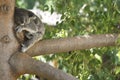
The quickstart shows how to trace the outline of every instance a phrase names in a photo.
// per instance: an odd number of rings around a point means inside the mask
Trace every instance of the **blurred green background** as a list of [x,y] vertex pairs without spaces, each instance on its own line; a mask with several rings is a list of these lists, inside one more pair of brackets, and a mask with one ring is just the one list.
[[[57,22],[55,26],[50,26],[46,24],[46,32],[43,39],[60,38],[69,37],[86,35],[89,34],[100,34],[115,33],[119,33],[120,25],[120,0],[16,0],[16,6],[27,9],[32,9],[35,7],[43,11],[49,11],[52,15],[55,11],[56,12],[62,15],[61,20],[62,21],[59,25]],[[66,53],[56,54],[47,55],[35,57],[36,59],[41,60],[50,64],[57,68],[58,68],[64,71],[71,74],[80,80],[120,80],[120,56],[119,47],[112,47],[92,48],[88,50],[84,50],[72,51]],[[34,75],[28,75],[26,76],[22,76],[17,80],[32,80],[30,79],[37,76]]]

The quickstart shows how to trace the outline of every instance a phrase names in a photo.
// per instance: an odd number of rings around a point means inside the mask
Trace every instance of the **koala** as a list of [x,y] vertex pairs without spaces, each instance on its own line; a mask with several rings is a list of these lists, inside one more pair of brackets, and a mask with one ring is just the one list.
[[19,44],[20,42],[21,47],[20,51],[23,52],[25,52],[30,48],[37,42],[42,39],[45,32],[45,28],[43,23],[41,21],[38,16],[37,16],[32,12],[25,9],[23,9],[15,7],[14,18],[14,24],[15,24],[13,29],[15,33],[16,39],[17,37]]

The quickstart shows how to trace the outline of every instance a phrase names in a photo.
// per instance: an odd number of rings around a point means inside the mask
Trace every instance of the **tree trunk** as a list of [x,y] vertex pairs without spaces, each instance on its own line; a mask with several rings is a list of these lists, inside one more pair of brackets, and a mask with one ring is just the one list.
[[9,59],[12,54],[16,49],[18,45],[17,44],[15,45],[12,44],[17,43],[16,39],[14,37],[12,29],[13,25],[13,20],[14,6],[15,0],[0,0],[0,80],[15,80],[14,74],[13,73],[8,62]]

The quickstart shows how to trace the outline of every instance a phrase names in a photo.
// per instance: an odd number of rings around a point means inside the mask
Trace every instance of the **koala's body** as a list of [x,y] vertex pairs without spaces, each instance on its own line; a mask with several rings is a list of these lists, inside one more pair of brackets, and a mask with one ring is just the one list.
[[43,24],[39,18],[39,17],[36,16],[33,12],[23,9],[15,7],[14,20],[14,25],[15,23],[14,28],[15,35],[21,45],[21,49],[19,49],[23,52],[25,52],[37,42],[42,39],[43,36],[45,32],[45,29]]

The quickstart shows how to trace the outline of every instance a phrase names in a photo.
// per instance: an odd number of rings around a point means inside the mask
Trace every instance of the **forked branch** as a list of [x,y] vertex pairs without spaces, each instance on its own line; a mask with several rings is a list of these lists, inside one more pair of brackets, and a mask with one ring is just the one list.
[[54,68],[46,63],[44,63],[40,61],[35,60],[29,56],[21,53],[17,53],[13,55],[10,60],[10,64],[13,70],[14,68],[14,71],[17,71],[14,73],[18,74],[15,76],[20,76],[22,74],[26,73],[31,74],[35,74],[42,77],[47,78],[49,80],[77,80],[76,78],[71,75],[64,72],[55,68]]

